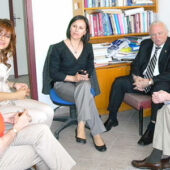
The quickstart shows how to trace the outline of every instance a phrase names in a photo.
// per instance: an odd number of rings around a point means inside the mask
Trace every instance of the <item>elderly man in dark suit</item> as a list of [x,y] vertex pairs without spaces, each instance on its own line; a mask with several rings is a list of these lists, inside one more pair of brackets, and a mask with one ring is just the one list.
[[[157,91],[162,90],[170,92],[170,39],[168,36],[168,32],[167,28],[163,22],[159,21],[155,21],[155,22],[151,24],[149,32],[152,39],[147,39],[141,42],[140,48],[138,53],[135,59],[132,64],[132,68],[130,76],[122,77],[118,78],[113,84],[110,95],[110,100],[108,108],[109,112],[109,119],[105,122],[105,126],[108,132],[113,126],[118,126],[117,113],[119,108],[123,100],[125,92],[133,93],[150,94]],[[144,134],[138,142],[138,144],[142,145],[146,145],[152,143],[155,126],[156,118],[158,109],[162,108],[163,103],[156,103],[156,104],[152,102],[152,113],[150,122]]]

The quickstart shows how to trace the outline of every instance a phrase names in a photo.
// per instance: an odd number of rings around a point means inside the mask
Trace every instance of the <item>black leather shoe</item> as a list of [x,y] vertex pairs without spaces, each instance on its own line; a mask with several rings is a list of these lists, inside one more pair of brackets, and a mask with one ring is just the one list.
[[101,146],[98,146],[95,144],[93,136],[91,135],[93,142],[94,145],[96,149],[97,150],[101,152],[103,152],[107,150],[107,148],[105,144]]
[[118,126],[118,121],[117,120],[107,119],[107,120],[104,124],[105,127],[107,131],[111,130],[112,127],[114,127]]
[[75,134],[76,142],[84,144],[86,143],[86,139],[81,138],[77,137],[77,129],[75,129]]
[[143,136],[142,136],[138,142],[139,145],[147,145],[152,143],[153,139],[154,130],[148,128],[145,132]]
[[146,169],[157,170],[161,170],[162,168],[161,167],[161,163],[160,162],[156,163],[150,163],[146,162],[146,158],[143,160],[134,160],[131,162],[134,167],[141,169],[148,168]]

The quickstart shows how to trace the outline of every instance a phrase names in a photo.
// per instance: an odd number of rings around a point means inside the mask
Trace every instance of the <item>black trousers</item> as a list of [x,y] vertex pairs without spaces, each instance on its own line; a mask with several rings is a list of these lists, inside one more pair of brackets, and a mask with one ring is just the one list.
[[[124,76],[126,77],[121,77],[116,79],[114,83],[112,85],[110,96],[109,104],[108,108],[109,112],[109,118],[112,119],[113,119],[117,118],[117,113],[120,106],[124,98],[124,96],[126,92],[131,93],[146,94],[145,92],[141,92],[137,90],[134,90],[133,82],[134,82],[131,76]],[[164,90],[165,91],[170,92],[170,82],[156,82],[158,83],[154,83],[154,85],[152,85],[150,92],[147,93],[151,95],[152,95],[153,92],[156,92],[160,90]],[[152,101],[152,109],[151,120],[156,121],[157,112],[163,105],[163,103],[159,104],[154,104]]]

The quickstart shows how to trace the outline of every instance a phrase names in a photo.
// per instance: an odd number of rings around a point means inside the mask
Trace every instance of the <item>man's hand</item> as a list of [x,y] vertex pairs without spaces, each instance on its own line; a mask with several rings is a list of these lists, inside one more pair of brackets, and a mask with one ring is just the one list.
[[149,86],[149,79],[146,79],[139,76],[133,75],[133,79],[134,81],[133,85],[136,86],[134,88],[135,90],[144,91],[145,88]]
[[170,100],[170,94],[168,92],[161,90],[157,92],[154,92],[152,95],[152,101],[157,104],[158,103],[162,103],[166,101]]

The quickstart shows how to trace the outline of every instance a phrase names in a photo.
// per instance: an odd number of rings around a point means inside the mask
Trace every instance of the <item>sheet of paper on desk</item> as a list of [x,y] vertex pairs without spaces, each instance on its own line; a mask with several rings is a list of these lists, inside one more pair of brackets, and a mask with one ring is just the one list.
[[122,53],[117,53],[114,57],[115,59],[122,60],[122,59],[125,60],[127,59],[130,60],[136,59],[135,58],[137,54],[138,53],[126,53],[120,52]]
[[99,63],[97,64],[102,63],[109,63],[107,62],[112,61],[112,58],[107,58],[103,56],[99,57],[100,56],[96,57],[95,56],[94,63]]

